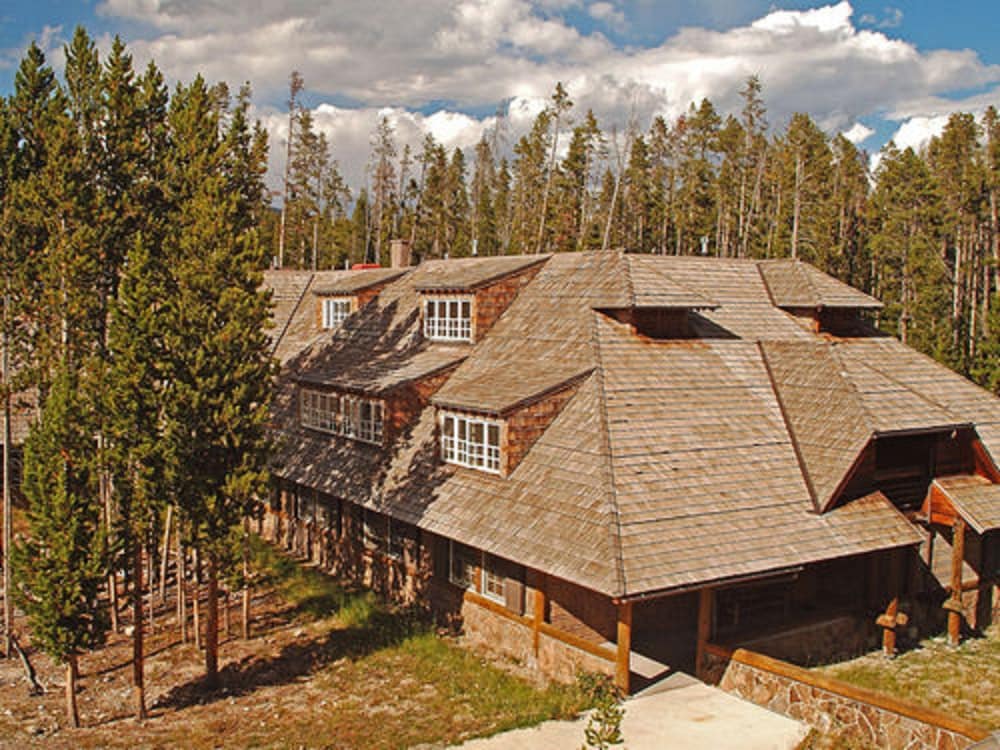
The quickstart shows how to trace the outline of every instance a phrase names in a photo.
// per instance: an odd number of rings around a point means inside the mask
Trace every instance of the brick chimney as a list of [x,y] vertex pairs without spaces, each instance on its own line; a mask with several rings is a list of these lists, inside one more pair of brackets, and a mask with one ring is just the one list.
[[397,239],[392,239],[390,245],[390,268],[408,268],[411,264],[411,248],[409,240]]

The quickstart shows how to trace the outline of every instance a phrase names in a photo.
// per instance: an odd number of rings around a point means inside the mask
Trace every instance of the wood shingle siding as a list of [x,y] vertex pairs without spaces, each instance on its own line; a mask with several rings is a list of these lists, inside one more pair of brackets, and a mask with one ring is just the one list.
[[[798,262],[650,256],[606,252],[425,262],[387,284],[373,302],[350,317],[340,329],[310,341],[286,362],[274,408],[277,475],[497,557],[582,590],[602,601],[625,602],[810,566],[822,561],[918,545],[923,538],[879,488],[873,442],[920,431],[968,436],[941,450],[944,463],[970,468],[969,452],[982,437],[984,462],[1000,451],[1000,400],[888,337],[814,334],[778,305],[782,302],[845,309],[871,309],[876,302]],[[381,448],[303,430],[294,413],[294,390],[301,381],[383,395],[392,434]],[[443,463],[438,437],[438,409],[456,409],[507,420],[506,471],[499,475]],[[471,345],[430,342],[421,334],[421,298],[432,293],[486,293],[492,287],[488,330]],[[688,321],[684,339],[647,337],[607,310],[684,310]],[[612,641],[598,608],[583,607],[585,627]],[[554,618],[569,610],[552,597],[548,606]]]

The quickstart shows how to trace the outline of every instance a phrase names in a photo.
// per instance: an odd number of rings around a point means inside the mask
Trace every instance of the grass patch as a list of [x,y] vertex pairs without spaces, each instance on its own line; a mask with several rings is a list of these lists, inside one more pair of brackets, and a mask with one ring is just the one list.
[[889,661],[877,652],[845,663],[823,667],[819,671],[849,683],[886,693],[966,719],[992,729],[1000,728],[1000,628],[995,626],[982,638],[968,639],[957,648],[948,647],[944,636],[927,639],[916,649],[904,653]]
[[248,733],[247,745],[272,746],[274,728],[281,726],[281,746],[310,746],[319,737],[329,737],[337,748],[403,748],[424,743],[451,743],[535,724],[545,720],[569,718],[590,707],[593,697],[580,685],[551,685],[543,689],[498,667],[478,655],[434,633],[428,621],[413,609],[400,609],[379,601],[371,592],[346,587],[332,577],[309,566],[303,566],[264,541],[254,539],[252,551],[255,567],[295,611],[295,618],[314,624],[317,662],[310,687],[325,697],[307,722],[301,717],[273,715],[266,730]]
[[263,579],[261,584],[274,586],[282,598],[294,607],[305,620],[317,620],[335,615],[345,626],[360,627],[367,625],[377,609],[375,596],[369,591],[348,588],[339,583],[336,579],[309,566],[304,566],[261,539],[253,536],[250,547],[252,566]]

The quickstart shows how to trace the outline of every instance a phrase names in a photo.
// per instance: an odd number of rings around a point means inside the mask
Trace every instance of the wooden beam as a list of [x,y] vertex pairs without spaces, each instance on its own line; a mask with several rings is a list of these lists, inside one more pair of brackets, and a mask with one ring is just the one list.
[[896,632],[899,603],[899,595],[902,559],[900,550],[893,550],[890,554],[888,583],[890,599],[883,618],[879,619],[883,626],[883,651],[885,656],[892,657],[896,655]]
[[629,600],[618,605],[617,644],[617,650],[615,684],[623,695],[628,695],[630,687],[630,662],[633,604]]
[[948,605],[948,639],[950,645],[957,646],[960,641],[961,626],[962,578],[964,559],[965,535],[965,522],[960,516],[956,521],[953,528],[952,547],[951,596]]
[[695,674],[699,679],[703,679],[705,672],[704,662],[706,653],[706,649],[711,633],[712,613],[714,601],[714,590],[710,588],[704,588],[699,591],[699,603],[697,627]]
[[538,658],[540,646],[540,638],[541,626],[545,619],[545,610],[547,605],[545,588],[546,584],[546,579],[543,575],[538,582],[538,587],[534,589],[534,597],[532,630],[533,648],[533,652],[536,659]]

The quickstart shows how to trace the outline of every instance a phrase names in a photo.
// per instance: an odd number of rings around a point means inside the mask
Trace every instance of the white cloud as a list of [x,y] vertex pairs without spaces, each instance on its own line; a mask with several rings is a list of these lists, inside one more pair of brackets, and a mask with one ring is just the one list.
[[855,145],[862,143],[875,133],[873,129],[866,126],[862,123],[856,122],[848,129],[842,132],[845,138]]
[[[978,88],[995,97],[1000,81],[1000,66],[986,64],[971,50],[924,51],[885,32],[903,18],[892,6],[871,24],[855,18],[849,1],[800,10],[775,10],[753,21],[721,30],[686,28],[652,46],[617,46],[601,33],[574,27],[565,11],[584,12],[612,28],[625,19],[620,3],[601,0],[398,0],[392,3],[333,3],[328,0],[246,0],[235,13],[229,0],[103,0],[99,10],[109,19],[126,19],[132,28],[146,31],[131,43],[139,65],[152,56],[173,79],[188,79],[200,71],[210,80],[251,81],[262,113],[275,133],[291,69],[303,73],[311,101],[355,102],[357,108],[335,107],[325,116],[336,153],[345,169],[359,172],[367,158],[368,136],[379,108],[392,108],[402,140],[428,129],[460,146],[474,143],[483,127],[482,119],[462,112],[492,112],[499,103],[509,102],[509,124],[515,138],[544,105],[558,80],[563,82],[576,105],[576,116],[592,107],[604,127],[623,126],[632,111],[644,127],[655,113],[675,117],[692,102],[708,96],[723,113],[740,108],[738,92],[749,75],[760,75],[772,127],[780,129],[794,111],[807,111],[829,132],[845,131],[861,138],[859,118],[881,116],[900,121],[939,115],[959,106],[946,96],[955,90]],[[271,151],[277,160],[284,151],[276,140]]]
[[617,31],[624,31],[627,27],[627,21],[624,12],[616,8],[612,3],[602,1],[593,3],[588,8],[588,14],[593,18],[604,23],[609,27]]

